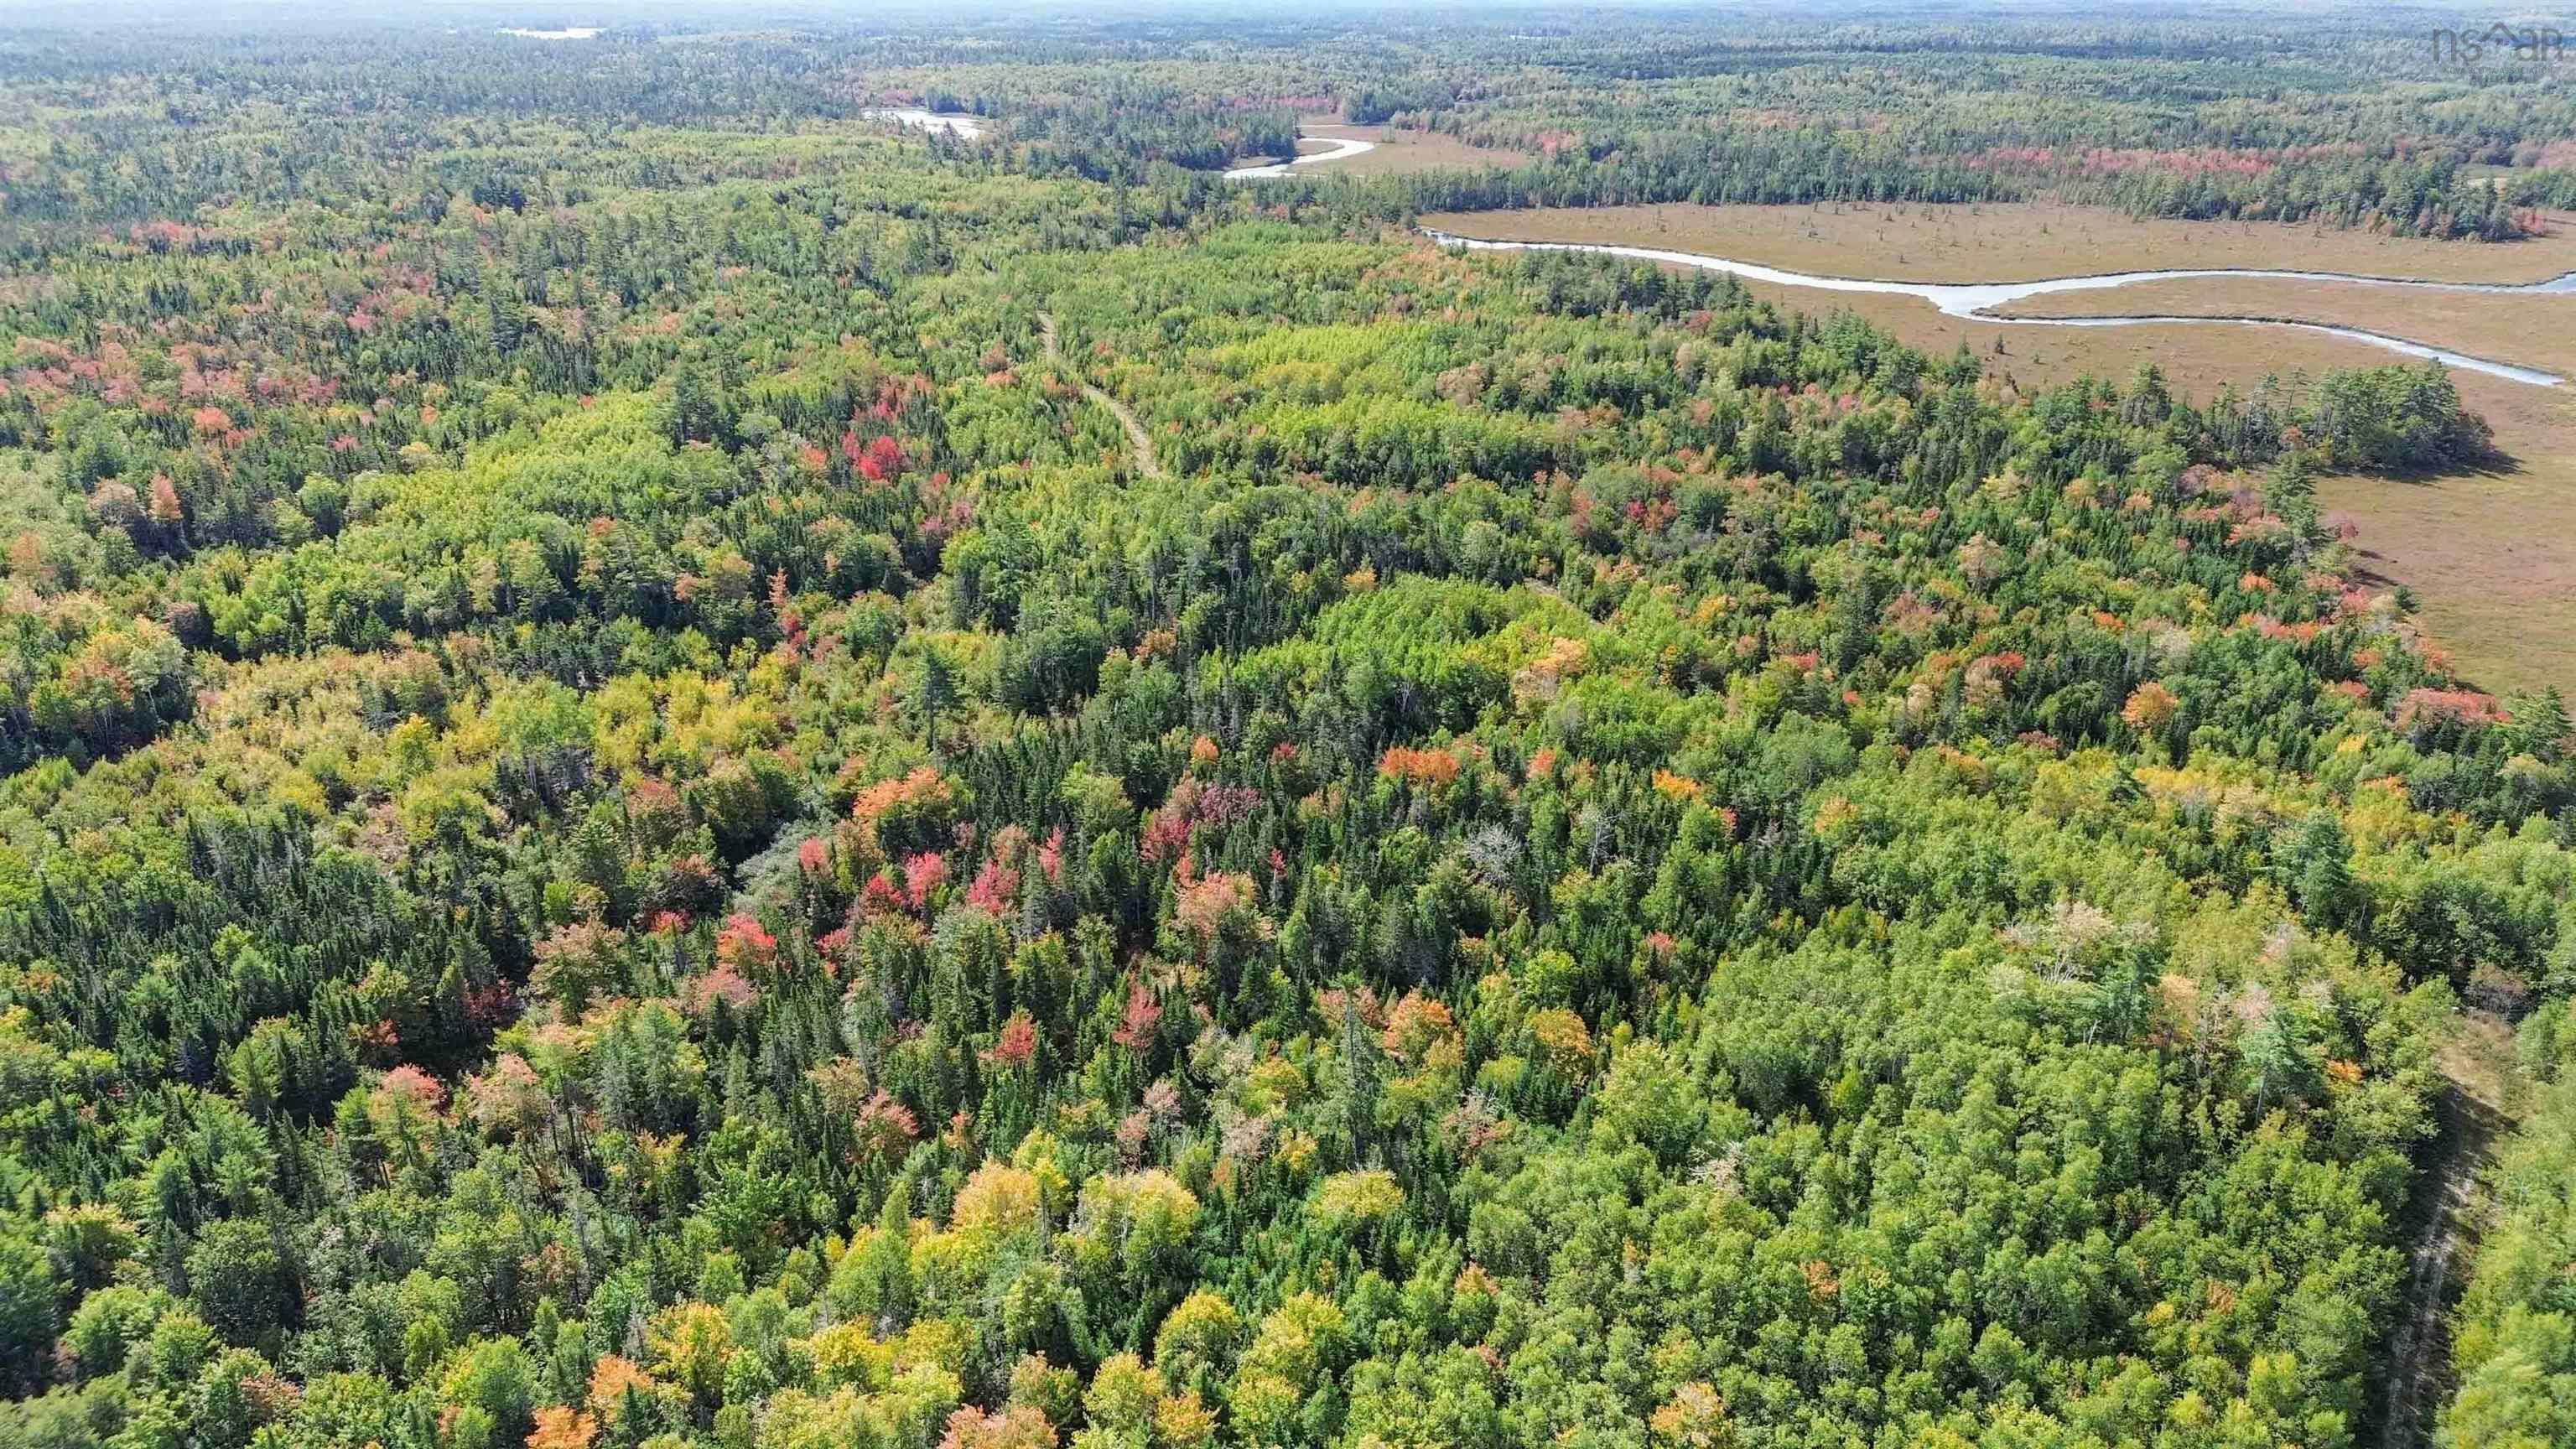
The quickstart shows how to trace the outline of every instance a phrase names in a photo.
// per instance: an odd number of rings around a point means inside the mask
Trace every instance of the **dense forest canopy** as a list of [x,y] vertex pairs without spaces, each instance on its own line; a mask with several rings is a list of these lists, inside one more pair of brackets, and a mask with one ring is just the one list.
[[[534,16],[466,8],[418,30],[351,29],[345,15],[308,16],[306,28],[196,42],[194,14],[103,30],[94,14],[0,36],[29,113],[11,146],[10,215],[144,220],[211,202],[337,200],[458,167],[531,118],[605,137],[654,124],[770,132],[850,119],[874,100],[917,100],[997,118],[994,147],[1036,167],[1137,183],[1158,163],[1205,170],[1230,157],[1281,153],[1298,109],[1434,131],[1527,154],[1528,162],[1475,173],[1380,180],[1380,206],[1438,208],[1635,201],[1984,200],[2050,195],[2115,204],[2139,216],[2269,218],[2495,242],[2537,226],[2536,209],[2576,201],[2576,107],[2553,79],[2563,61],[2542,27],[2444,8],[2131,15],[2072,10],[2007,19],[1909,13],[1835,22],[1792,7],[1714,20],[1648,9],[1593,26],[1506,8],[1410,23],[1370,14],[957,17],[891,13],[870,28],[799,12],[650,12],[575,43],[522,38]],[[505,191],[538,156],[483,155]],[[572,173],[595,185],[607,158],[579,157]]]
[[[2540,1104],[2511,1212],[2463,1307],[2453,1444],[2565,1444],[2576,1421],[2565,1137],[2576,964],[2576,742],[2556,694],[2498,699],[2459,679],[2316,505],[2316,471],[2478,460],[2485,434],[2437,364],[2352,371],[2194,398],[2156,372],[2036,390],[1699,276],[1577,255],[1448,253],[1404,224],[1420,207],[1676,197],[2073,194],[2168,216],[2272,213],[2503,245],[2561,182],[2566,99],[2528,68],[2463,80],[2422,56],[2417,19],[1560,21],[1545,32],[1188,18],[750,30],[665,17],[562,43],[444,28],[0,33],[0,1392],[9,1449],[1192,1449],[1220,1445],[2356,1445],[2374,1441],[2448,1028],[2466,1009],[2519,1018]],[[1210,175],[1325,109],[1526,150],[1526,166],[1259,190]],[[905,102],[988,117],[983,136],[906,133],[860,113]]]

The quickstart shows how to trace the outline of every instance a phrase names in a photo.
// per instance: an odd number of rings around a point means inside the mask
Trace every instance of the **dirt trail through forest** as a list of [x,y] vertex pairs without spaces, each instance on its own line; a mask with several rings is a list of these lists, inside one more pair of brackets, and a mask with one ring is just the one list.
[[2487,1206],[2489,1187],[2485,1177],[2496,1138],[2510,1126],[2514,1066],[2510,1030],[2490,1016],[2462,1018],[2454,1039],[2444,1045],[2438,1063],[2448,1082],[2439,1105],[2441,1142],[2417,1191],[2411,1218],[2416,1236],[2399,1315],[2387,1348],[2379,1441],[2381,1449],[2415,1449],[2430,1442],[2434,1414],[2449,1380],[2449,1309],[2467,1275],[2474,1241]]
[[[1148,479],[1165,476],[1156,454],[1151,435],[1136,414],[1125,404],[1076,373],[1075,377],[1085,397],[1109,411],[1126,431],[1139,472]],[[1051,313],[1040,312],[1038,318],[1046,357],[1050,363],[1061,364],[1063,359],[1059,348],[1056,322]]]

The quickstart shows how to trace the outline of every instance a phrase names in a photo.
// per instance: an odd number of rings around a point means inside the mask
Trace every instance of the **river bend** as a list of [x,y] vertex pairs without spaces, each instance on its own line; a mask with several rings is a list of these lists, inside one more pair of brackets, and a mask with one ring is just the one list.
[[2290,269],[2206,268],[2130,271],[2010,282],[1932,283],[1817,275],[1697,253],[1618,244],[1502,241],[1466,237],[1426,227],[1423,232],[1441,245],[1476,250],[1544,250],[1600,253],[1656,263],[1722,272],[1749,280],[1831,292],[1908,295],[1926,300],[1946,315],[1999,325],[2089,327],[2149,325],[2219,325],[2291,328],[2351,340],[2406,355],[2533,386],[2559,386],[2567,379],[2548,371],[2480,357],[2373,331],[2294,319],[2144,314],[2049,318],[1996,315],[1994,309],[2034,296],[2107,289],[2171,280],[2255,278],[2435,290],[2464,293],[2554,295],[2576,294],[2576,272],[2529,284],[2457,283]]

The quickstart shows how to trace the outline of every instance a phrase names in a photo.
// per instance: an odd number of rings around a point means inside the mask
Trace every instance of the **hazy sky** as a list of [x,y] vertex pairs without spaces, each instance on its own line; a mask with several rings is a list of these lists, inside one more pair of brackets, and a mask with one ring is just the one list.
[[[267,29],[414,27],[527,27],[795,23],[858,24],[946,19],[968,23],[1013,16],[1220,20],[1233,13],[1274,25],[1284,19],[1279,6],[1262,0],[869,0],[851,4],[826,0],[564,0],[384,0],[355,6],[340,0],[0,0],[0,25],[86,28],[156,20],[184,22],[192,28]],[[2290,10],[2311,14],[2346,9],[2386,17],[2392,7],[2323,0],[2302,3],[2175,5],[2169,0],[2098,0],[2082,5],[2059,0],[1962,0],[1953,3],[1799,3],[1789,0],[1712,4],[1683,0],[1626,0],[1614,5],[1542,5],[1523,0],[1442,0],[1434,5],[1377,3],[1373,0],[1305,0],[1296,13],[1324,22],[1360,15],[1438,23],[1443,16],[1558,21],[1629,11],[1686,11],[1713,16],[1802,14],[1841,21],[1913,18],[1939,14],[2062,18],[2086,15],[2244,14],[2252,22]],[[2510,13],[2495,4],[2434,4],[2400,8],[2457,13]]]

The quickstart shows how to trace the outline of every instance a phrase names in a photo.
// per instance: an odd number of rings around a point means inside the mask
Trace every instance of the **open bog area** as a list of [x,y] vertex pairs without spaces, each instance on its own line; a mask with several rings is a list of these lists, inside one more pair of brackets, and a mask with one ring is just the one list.
[[1788,205],[1620,205],[1427,214],[1425,226],[1500,239],[1619,243],[1692,251],[1828,275],[1962,283],[2171,268],[2231,267],[2340,272],[2464,282],[2534,282],[2576,271],[2576,218],[2551,212],[2546,235],[2502,244],[2455,246],[2437,240],[2264,220],[2135,219],[2108,207],[2049,202],[1881,203],[1841,201]]

